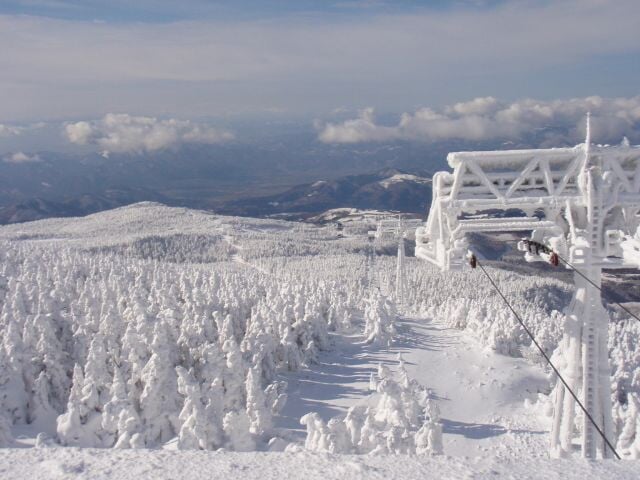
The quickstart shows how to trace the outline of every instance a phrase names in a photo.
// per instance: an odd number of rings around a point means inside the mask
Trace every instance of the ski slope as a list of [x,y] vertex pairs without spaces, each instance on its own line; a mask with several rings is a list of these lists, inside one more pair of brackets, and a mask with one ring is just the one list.
[[[184,461],[193,465],[193,479],[212,471],[219,475],[243,472],[244,478],[273,478],[285,471],[302,472],[309,478],[343,476],[417,478],[429,474],[450,478],[512,472],[514,476],[537,478],[558,475],[567,464],[577,476],[631,476],[633,462],[588,464],[578,461],[548,462],[549,406],[553,383],[538,354],[495,292],[473,271],[443,274],[410,256],[406,261],[407,295],[403,304],[394,303],[395,246],[392,241],[379,243],[374,254],[365,234],[372,226],[364,219],[351,222],[340,239],[334,227],[213,215],[209,213],[144,203],[76,219],[52,219],[0,228],[0,355],[0,403],[5,426],[1,428],[0,471],[9,476],[27,462],[31,477],[133,478],[135,472],[156,472],[169,479]],[[503,250],[507,264],[493,257],[489,269],[548,353],[552,354],[561,335],[561,313],[572,293],[566,275],[532,275],[532,268],[509,263],[510,253]],[[637,396],[640,389],[638,326],[616,313],[611,327],[612,391],[620,452],[633,459],[640,450],[640,435],[636,436]],[[325,431],[314,444],[300,418],[316,411],[322,428],[334,428],[357,409],[368,409],[370,443],[350,447],[335,441],[335,431]],[[379,376],[381,366],[398,372],[398,353],[402,356],[409,386],[396,398]],[[439,414],[418,413],[394,424],[408,406],[439,410]],[[442,457],[431,443],[441,430]],[[483,248],[488,258],[499,249],[487,241]],[[52,371],[52,358],[61,368]]]
[[342,413],[368,395],[370,374],[376,371],[378,363],[393,365],[397,362],[397,355],[402,354],[411,377],[430,388],[439,404],[442,415],[445,451],[447,455],[472,457],[488,455],[511,458],[531,455],[546,457],[548,420],[525,406],[525,400],[535,401],[538,393],[548,391],[548,379],[539,367],[528,364],[524,359],[496,355],[462,332],[427,318],[402,318],[398,323],[399,334],[393,345],[386,350],[362,344],[360,339],[351,337],[336,339],[333,351],[321,356],[319,363],[297,373],[288,375],[289,394],[286,412],[281,418],[280,426],[304,434],[298,419],[309,411],[318,411],[325,419]]

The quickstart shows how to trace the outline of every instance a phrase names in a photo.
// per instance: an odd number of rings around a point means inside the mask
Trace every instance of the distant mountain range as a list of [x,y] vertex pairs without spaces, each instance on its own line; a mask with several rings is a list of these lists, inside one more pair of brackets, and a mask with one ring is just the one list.
[[[36,160],[17,163],[4,160],[0,155],[0,225],[51,217],[79,216],[141,201],[156,201],[172,206],[181,206],[242,215],[262,216],[290,212],[304,216],[337,206],[354,206],[370,208],[421,209],[424,205],[425,185],[408,183],[385,188],[375,183],[394,174],[383,172],[391,169],[420,176],[445,166],[445,149],[430,149],[426,146],[409,144],[332,146],[297,137],[269,143],[185,147],[177,151],[165,151],[152,154],[113,154],[106,158],[96,153],[77,155],[49,152],[37,152]],[[420,207],[414,206],[414,195],[420,198]]]
[[291,219],[305,219],[316,215],[327,210],[344,207],[360,209],[387,210],[421,214],[425,213],[431,199],[431,182],[429,173],[413,174],[396,169],[384,169],[375,173],[359,175],[351,175],[332,180],[321,180],[296,186],[285,191],[274,195],[239,199],[223,203],[215,210],[223,214],[259,217],[275,217]]
[[[273,217],[296,220],[309,218],[330,209],[345,207],[361,209],[387,210],[420,214],[425,214],[431,198],[431,181],[427,174],[417,175],[394,169],[384,169],[376,173],[359,175],[351,175],[331,180],[321,180],[292,187],[280,193],[270,195],[249,197],[215,202],[206,208],[220,214],[257,217]],[[88,194],[61,200],[34,198],[12,205],[0,208],[0,223],[5,224],[22,222],[51,217],[81,216],[144,200],[151,200],[174,205],[172,199],[152,191],[130,190],[109,190],[101,194]]]
[[459,142],[445,142],[432,144],[401,142],[348,145],[328,145],[317,141],[313,133],[261,138],[254,142],[204,146],[190,145],[178,149],[149,153],[112,154],[107,156],[89,152],[82,154],[47,152],[30,152],[32,161],[16,162],[0,155],[0,224],[15,223],[50,217],[80,216],[141,201],[154,201],[173,206],[181,206],[235,215],[305,219],[329,209],[341,207],[388,210],[424,214],[431,200],[430,178],[433,172],[447,168],[446,157],[448,151],[521,147],[526,145],[478,144]]

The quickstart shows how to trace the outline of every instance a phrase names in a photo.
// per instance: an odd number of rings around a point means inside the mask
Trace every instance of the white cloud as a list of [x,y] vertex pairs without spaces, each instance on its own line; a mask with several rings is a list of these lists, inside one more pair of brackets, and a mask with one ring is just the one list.
[[94,129],[91,124],[85,121],[79,121],[79,122],[67,124],[65,127],[65,130],[67,138],[71,143],[79,144],[83,145],[88,143],[92,136]]
[[233,135],[229,132],[187,120],[167,119],[158,119],[154,117],[137,116],[110,113],[104,116],[101,120],[92,122],[82,121],[66,124],[64,129],[67,139],[72,143],[81,145],[92,144],[101,147],[103,156],[108,157],[108,152],[150,152],[164,149],[186,143],[199,143],[212,144],[219,143],[233,139]]
[[406,140],[431,141],[458,139],[474,141],[518,139],[524,135],[546,127],[559,127],[569,132],[566,140],[578,142],[583,134],[583,123],[587,112],[591,112],[594,141],[617,141],[625,135],[634,138],[640,137],[640,96],[628,98],[605,98],[593,96],[566,100],[542,101],[527,99],[509,103],[499,101],[491,97],[484,97],[446,107],[439,111],[428,107],[421,108],[411,113],[403,113],[397,125],[385,126],[376,124],[372,108],[364,109],[357,118],[338,123],[327,123],[319,126],[319,140],[328,143],[353,143],[373,141]]
[[457,103],[452,106],[445,108],[445,112],[448,114],[469,115],[474,114],[480,115],[489,114],[499,108],[499,101],[493,97],[479,97],[470,101]]
[[326,143],[354,143],[370,141],[384,141],[394,139],[397,135],[395,128],[380,126],[375,124],[374,113],[373,108],[368,108],[361,111],[358,118],[346,121],[339,124],[335,124],[329,123],[323,126],[319,136],[320,140]]
[[23,132],[24,128],[23,127],[19,127],[2,124],[0,124],[0,137],[9,137],[19,135]]
[[36,154],[37,155],[29,155],[22,152],[16,152],[11,154],[10,154],[3,157],[3,161],[7,163],[28,163],[37,162],[41,161],[40,157]]

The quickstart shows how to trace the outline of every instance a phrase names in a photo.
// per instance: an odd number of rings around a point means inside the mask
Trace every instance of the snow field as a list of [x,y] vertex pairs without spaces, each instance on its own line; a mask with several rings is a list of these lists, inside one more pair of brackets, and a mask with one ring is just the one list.
[[440,456],[428,457],[401,455],[342,455],[302,451],[294,453],[264,452],[208,452],[202,451],[134,450],[82,449],[72,447],[61,449],[0,449],[0,474],[6,478],[22,478],[50,480],[76,478],[99,480],[136,480],[142,478],[167,479],[184,478],[187,471],[189,480],[241,478],[245,480],[279,480],[283,478],[302,478],[309,480],[380,479],[493,479],[497,478],[534,479],[557,479],[578,480],[603,478],[624,480],[637,478],[638,462],[618,462],[614,461],[590,462],[578,459],[550,461],[538,458],[521,458],[517,460],[507,460],[489,456],[473,458]]
[[[430,397],[407,393],[412,377],[429,390],[437,380],[442,388],[458,393],[456,370],[472,375],[471,366],[454,367],[465,352],[450,348],[443,360],[402,338],[429,330],[435,341],[442,338],[440,330],[457,329],[471,334],[477,347],[463,362],[477,363],[482,348],[515,358],[541,372],[540,358],[501,300],[477,272],[465,271],[446,275],[413,258],[407,258],[405,299],[401,305],[393,301],[395,257],[376,256],[373,266],[366,256],[366,235],[337,239],[334,229],[274,221],[229,218],[150,204],[140,204],[79,219],[50,220],[0,228],[0,441],[6,446],[28,445],[35,440],[37,446],[156,448],[170,445],[181,449],[282,450],[290,443],[303,443],[280,419],[301,407],[292,401],[305,396],[285,384],[323,366],[326,356],[343,354],[344,339],[358,339],[350,346],[371,352],[395,369],[394,344],[407,352],[405,380],[379,378],[368,415],[356,407],[351,416],[377,419],[366,428],[378,432],[367,445],[344,438],[345,416],[357,400],[330,399],[343,414],[329,415],[300,411],[308,428],[307,449],[357,453],[375,451],[436,453],[438,416],[423,412]],[[640,453],[638,325],[619,317],[611,326],[612,394],[620,451],[630,458]],[[488,268],[548,353],[555,350],[562,334],[561,311],[569,302],[571,286],[559,280]],[[442,410],[444,454],[450,453],[446,442],[460,429],[463,404],[436,399]],[[538,406],[530,412],[545,412],[553,378],[524,397]],[[500,405],[495,384],[488,397],[477,384],[478,397],[506,416],[515,412]],[[429,371],[428,361],[442,371],[449,361],[451,382]],[[499,377],[505,382],[518,382],[518,371]],[[527,445],[544,450],[546,438]],[[450,452],[463,455],[468,442]],[[525,425],[526,429],[540,428],[535,419]]]

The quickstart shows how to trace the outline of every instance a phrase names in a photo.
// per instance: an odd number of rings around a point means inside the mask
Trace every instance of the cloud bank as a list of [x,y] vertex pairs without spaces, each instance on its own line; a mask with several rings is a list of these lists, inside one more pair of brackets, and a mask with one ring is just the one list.
[[233,134],[227,131],[186,120],[170,119],[159,119],[152,117],[110,113],[97,121],[81,121],[66,124],[64,128],[65,136],[70,143],[81,145],[96,145],[106,152],[151,152],[169,148],[187,143],[215,144],[233,139]]
[[607,95],[636,95],[639,71],[626,65],[635,62],[640,51],[639,27],[640,3],[636,0],[515,0],[485,8],[417,9],[408,14],[403,13],[350,16],[295,15],[246,21],[236,19],[151,23],[99,23],[24,16],[0,16],[0,106],[0,122],[27,121],[43,118],[94,118],[111,111],[134,111],[161,116],[168,114],[188,118],[219,113],[254,112],[276,107],[299,113],[326,111],[336,106],[378,105],[388,109],[406,109],[427,98],[445,103],[461,97],[492,94],[512,98],[537,95],[551,98],[597,92]]
[[[438,110],[426,106],[413,112],[402,114],[397,125],[387,126],[376,123],[373,108],[362,110],[357,118],[338,123],[328,123],[320,125],[319,140],[326,143],[351,143],[405,140],[430,142],[455,139],[473,141],[498,140],[515,140],[549,127],[553,131],[563,130],[563,141],[580,142],[584,134],[584,120],[587,112],[592,112],[592,125],[595,141],[619,141],[624,135],[633,139],[640,138],[640,96],[628,98],[605,98],[594,96],[565,100],[543,101],[528,99],[511,102],[502,102],[492,97],[479,97],[467,102],[456,103]],[[560,139],[547,138],[548,142]]]

